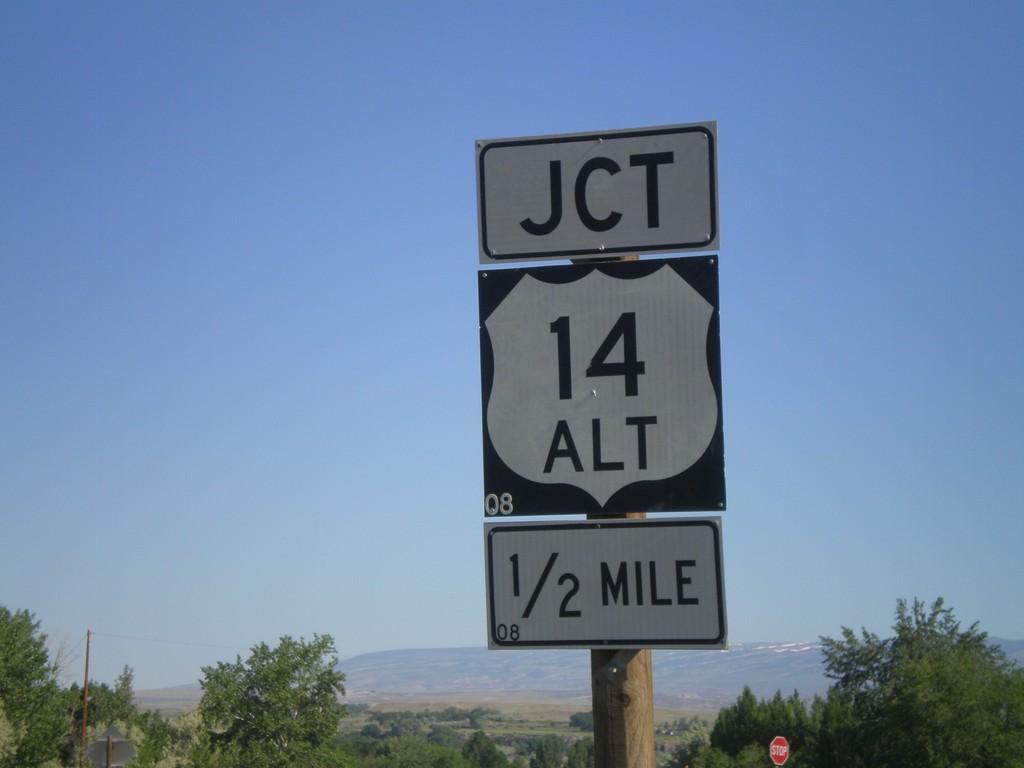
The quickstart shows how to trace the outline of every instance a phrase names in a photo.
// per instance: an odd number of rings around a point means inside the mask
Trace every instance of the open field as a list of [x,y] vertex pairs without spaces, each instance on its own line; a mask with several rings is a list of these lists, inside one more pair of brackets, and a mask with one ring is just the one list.
[[[518,722],[535,723],[555,722],[564,723],[568,727],[569,719],[574,713],[591,710],[591,702],[586,700],[570,703],[552,700],[498,702],[493,700],[461,700],[391,701],[380,702],[369,705],[369,712],[429,711],[440,711],[451,707],[462,710],[471,710],[479,707],[495,710],[510,723]],[[656,707],[654,713],[655,724],[682,719],[689,719],[695,716],[712,722],[715,714],[704,710],[677,708]],[[368,718],[365,712],[357,712],[345,720],[355,722],[357,718]],[[346,722],[343,729],[350,730]]]
[[[342,734],[357,736],[365,729],[372,732],[396,726],[405,727],[411,723],[419,723],[419,732],[425,735],[438,728],[455,738],[468,740],[476,730],[484,731],[509,757],[527,750],[533,740],[554,735],[568,743],[593,736],[591,732],[571,725],[572,715],[591,712],[591,702],[546,700],[520,701],[495,701],[491,698],[486,704],[473,699],[419,700],[388,701],[357,705],[341,726]],[[708,722],[715,716],[705,710],[657,707],[654,714],[655,734],[655,747],[659,763],[666,761],[681,742],[680,721],[687,722],[695,717]]]
[[[570,725],[570,719],[574,714],[591,711],[590,697],[546,698],[538,695],[524,696],[522,692],[511,694],[488,692],[479,696],[438,696],[423,698],[384,696],[379,698],[361,697],[362,701],[355,702],[345,697],[351,713],[341,721],[341,734],[358,735],[367,727],[380,722],[380,715],[411,714],[409,721],[418,721],[419,733],[428,734],[434,725],[449,728],[465,740],[476,730],[482,730],[511,756],[517,748],[535,738],[554,735],[570,741],[593,735]],[[679,741],[679,734],[672,731],[671,724],[696,717],[711,723],[716,713],[707,710],[670,707],[655,707],[654,715],[656,747],[660,761],[672,754]],[[138,694],[138,702],[141,708],[160,710],[164,715],[174,715],[193,709],[198,701],[199,688],[190,686]],[[451,719],[443,719],[443,713],[458,713]],[[478,713],[475,722],[470,722],[470,712]]]
[[[349,706],[351,714],[343,722],[342,727],[344,732],[357,732],[368,722],[370,712],[437,711],[453,708],[467,711],[479,708],[499,711],[504,724],[524,723],[538,726],[542,723],[564,723],[567,729],[569,719],[574,713],[591,710],[591,701],[584,697],[574,697],[568,700],[536,698],[528,699],[512,694],[507,695],[491,693],[485,697],[433,697],[428,699],[398,698],[365,699],[356,702],[347,697],[343,701]],[[174,715],[196,708],[201,691],[196,687],[186,687],[137,692],[136,702],[143,710],[158,710],[165,715]],[[655,707],[654,718],[656,724],[695,717],[711,721],[716,713],[707,710],[669,707]]]

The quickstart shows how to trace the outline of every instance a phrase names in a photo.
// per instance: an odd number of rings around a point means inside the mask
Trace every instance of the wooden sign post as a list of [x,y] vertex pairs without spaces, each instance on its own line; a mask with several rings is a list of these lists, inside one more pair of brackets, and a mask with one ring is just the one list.
[[[654,768],[656,764],[654,739],[653,682],[650,649],[631,650],[621,649],[592,649],[591,654],[591,674],[595,751],[595,768]],[[646,513],[628,513],[620,517],[631,519],[644,519]],[[601,516],[588,516],[589,519],[601,519]]]
[[[653,681],[650,649],[631,650],[595,649],[591,651],[591,674],[595,748],[595,768],[655,768],[655,760],[653,702]],[[646,518],[646,513],[626,513],[623,518],[636,519]],[[623,261],[639,260],[639,254],[629,254],[618,258]]]
[[591,650],[591,664],[596,768],[655,768],[655,756],[653,722],[653,693],[650,648],[631,651]]

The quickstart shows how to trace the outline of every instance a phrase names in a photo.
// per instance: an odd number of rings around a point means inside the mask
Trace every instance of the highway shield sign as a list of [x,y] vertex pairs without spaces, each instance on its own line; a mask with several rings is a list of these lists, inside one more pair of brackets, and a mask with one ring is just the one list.
[[484,512],[489,516],[579,513],[598,514],[665,511],[722,511],[725,504],[717,259],[712,256],[610,263],[488,270],[479,272],[484,458]]

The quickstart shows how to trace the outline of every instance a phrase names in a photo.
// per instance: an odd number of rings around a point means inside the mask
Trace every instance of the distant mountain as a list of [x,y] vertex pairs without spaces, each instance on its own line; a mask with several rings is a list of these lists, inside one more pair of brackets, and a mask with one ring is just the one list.
[[[346,702],[354,704],[387,701],[424,701],[505,702],[531,700],[579,700],[582,709],[590,706],[590,656],[587,650],[542,650],[502,651],[474,648],[398,650],[369,653],[341,661],[338,666],[346,676]],[[761,699],[780,691],[785,697],[797,690],[803,699],[826,693],[831,682],[824,674],[821,643],[736,643],[726,651],[685,650],[652,652],[654,695],[657,706],[716,710],[735,701],[746,685]],[[139,693],[137,697],[142,706],[176,709],[194,705],[202,691],[195,685]],[[1014,661],[1024,667],[1024,641],[991,638]]]
[[1011,661],[1015,661],[1019,666],[1024,667],[1024,640],[1011,640],[996,638],[989,638],[991,643],[1000,647]]
[[[338,666],[346,675],[346,700],[351,703],[391,700],[425,700],[505,701],[543,699],[590,699],[590,657],[588,651],[566,650],[491,651],[484,648],[459,648],[386,651],[362,655],[342,661]],[[780,690],[785,697],[797,690],[802,698],[824,695],[832,681],[825,676],[821,643],[731,643],[728,651],[654,651],[652,655],[654,697],[658,706],[718,709],[735,701],[746,685],[758,698],[767,698]],[[1010,659],[1024,667],[1024,641],[1010,641],[993,638],[991,642],[1001,646]]]
[[[480,648],[387,651],[367,654],[343,661],[339,666],[345,673],[348,702],[435,698],[475,700],[568,699],[590,697],[590,656],[588,651],[562,650],[492,651]],[[733,643],[728,651],[654,651],[652,659],[655,698],[657,705],[716,709],[735,700],[746,684],[756,695],[766,697],[781,689],[786,696],[797,690],[806,697],[827,691],[828,681],[823,674],[820,643]]]

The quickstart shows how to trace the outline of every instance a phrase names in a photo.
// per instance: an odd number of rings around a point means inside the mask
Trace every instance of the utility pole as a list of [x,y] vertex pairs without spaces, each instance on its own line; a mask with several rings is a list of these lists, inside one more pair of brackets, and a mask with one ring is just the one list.
[[85,676],[83,692],[83,711],[81,741],[80,768],[85,768],[87,728],[88,703],[89,695],[89,665],[91,634],[91,630],[87,628],[87,636],[85,660]]

